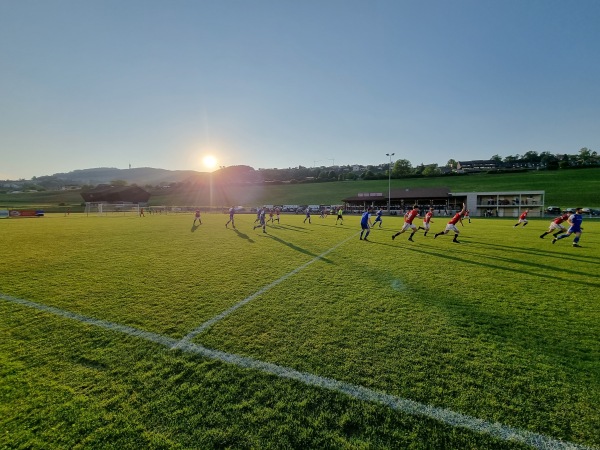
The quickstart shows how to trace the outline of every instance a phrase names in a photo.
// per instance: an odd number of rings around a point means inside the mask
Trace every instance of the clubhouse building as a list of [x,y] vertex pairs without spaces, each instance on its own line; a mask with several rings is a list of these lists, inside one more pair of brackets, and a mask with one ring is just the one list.
[[358,212],[370,207],[387,210],[389,205],[389,213],[393,215],[402,215],[416,204],[422,209],[433,207],[437,215],[451,215],[460,210],[464,202],[472,217],[518,217],[525,209],[529,209],[531,217],[543,217],[545,191],[508,191],[486,192],[451,192],[448,187],[412,188],[394,188],[388,193],[377,192],[359,193],[355,196],[342,199],[345,209]]

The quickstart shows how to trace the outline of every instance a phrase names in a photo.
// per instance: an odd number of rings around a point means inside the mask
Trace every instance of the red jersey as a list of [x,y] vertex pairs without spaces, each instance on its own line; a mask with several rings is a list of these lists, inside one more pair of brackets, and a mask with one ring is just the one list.
[[561,216],[556,217],[553,221],[553,223],[558,224],[560,224],[565,221],[568,220],[569,216],[569,214],[564,214]]
[[456,213],[448,223],[454,225],[460,221],[462,216],[461,215],[460,211],[459,213]]
[[431,219],[433,216],[433,212],[429,211],[430,212],[427,212],[424,219],[424,223],[429,223]]
[[414,218],[418,216],[419,212],[417,209],[414,209],[410,211],[405,215],[405,222],[411,224],[413,223]]
[[526,217],[528,213],[528,211],[526,211],[522,213],[519,217],[519,219],[524,220]]

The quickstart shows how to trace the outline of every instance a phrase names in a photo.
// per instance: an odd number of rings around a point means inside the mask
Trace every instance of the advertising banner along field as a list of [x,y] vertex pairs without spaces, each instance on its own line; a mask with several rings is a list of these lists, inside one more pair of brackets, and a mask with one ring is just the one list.
[[0,210],[0,218],[6,218],[8,217],[12,218],[31,217],[44,217],[44,210],[11,210],[7,211],[3,210]]

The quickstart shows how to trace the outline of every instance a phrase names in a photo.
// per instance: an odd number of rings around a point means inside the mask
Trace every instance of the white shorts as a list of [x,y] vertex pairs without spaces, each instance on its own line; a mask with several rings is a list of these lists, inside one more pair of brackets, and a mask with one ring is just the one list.
[[405,222],[401,230],[401,231],[405,231],[409,229],[409,228],[415,230],[417,229],[416,225],[409,223]]
[[447,224],[446,229],[445,227],[445,232],[453,231],[458,234],[459,232],[458,228],[453,224]]
[[424,222],[423,224],[423,228],[427,231],[429,231],[430,227],[430,223],[428,222]]
[[552,222],[549,229],[551,231],[557,229],[564,231],[565,229],[565,227],[560,224],[555,224],[557,223]]

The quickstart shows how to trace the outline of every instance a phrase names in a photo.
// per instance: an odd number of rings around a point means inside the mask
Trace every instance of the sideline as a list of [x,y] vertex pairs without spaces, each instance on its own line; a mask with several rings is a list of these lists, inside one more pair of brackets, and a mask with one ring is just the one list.
[[407,399],[379,392],[360,386],[308,373],[247,357],[211,349],[189,342],[182,342],[166,336],[103,320],[88,317],[57,308],[6,295],[0,293],[0,300],[50,313],[59,316],[140,338],[160,344],[171,349],[176,342],[179,350],[248,369],[253,369],[280,377],[299,381],[307,385],[345,394],[356,399],[384,405],[390,408],[410,415],[427,417],[449,425],[492,436],[508,442],[520,442],[538,449],[567,450],[593,450],[595,448],[558,440],[548,436],[504,425],[498,422],[493,423],[449,410],[428,405]]
[[344,240],[307,262],[278,279],[263,287],[257,291],[221,313],[205,322],[190,332],[185,336],[176,344],[173,346],[173,350],[179,348],[190,341],[196,336],[226,317],[238,309],[287,279],[303,270],[310,265],[321,259],[347,242],[355,238],[357,234],[356,233]]

